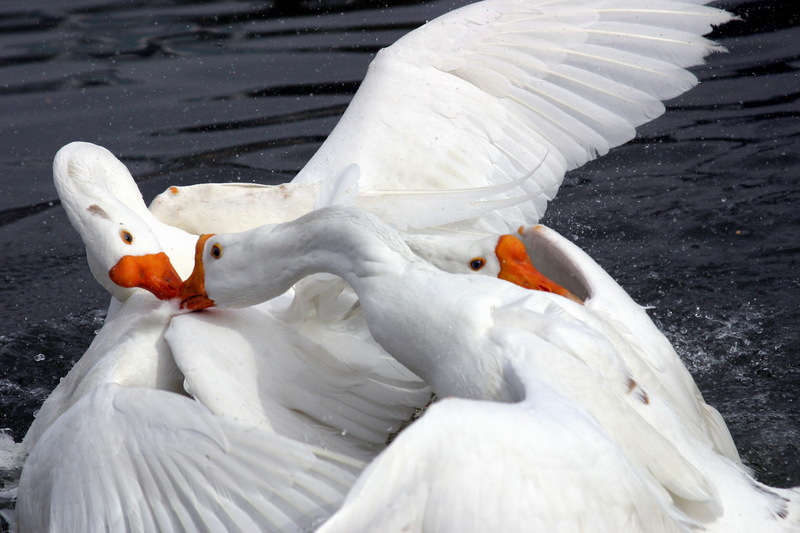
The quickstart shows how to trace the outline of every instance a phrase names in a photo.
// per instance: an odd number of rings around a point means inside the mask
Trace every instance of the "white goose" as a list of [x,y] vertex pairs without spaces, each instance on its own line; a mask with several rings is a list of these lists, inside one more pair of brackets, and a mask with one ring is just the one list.
[[96,146],[70,145],[56,155],[54,173],[67,212],[87,245],[87,257],[98,280],[123,301],[117,313],[103,327],[85,354],[47,399],[22,443],[28,453],[19,482],[16,512],[17,531],[135,531],[302,530],[310,527],[337,508],[362,465],[358,460],[278,435],[268,428],[242,424],[216,415],[183,394],[183,377],[163,337],[171,318],[180,313],[176,301],[160,301],[142,289],[116,286],[115,281],[137,279],[133,284],[175,296],[180,282],[149,226],[92,180],[107,177],[112,162]]
[[[698,80],[684,68],[701,62],[705,55],[720,48],[700,36],[732,16],[698,1],[665,2],[617,0],[528,1],[489,0],[458,9],[419,28],[378,54],[355,98],[328,139],[292,183],[275,186],[247,184],[210,184],[171,188],[155,199],[149,209],[158,217],[194,233],[226,233],[291,220],[349,190],[349,200],[399,229],[443,234],[442,224],[499,233],[539,220],[566,172],[634,137],[635,127],[663,113],[662,101],[690,89]],[[657,384],[693,428],[712,439],[717,449],[737,461],[739,455],[719,414],[704,403],[696,386],[665,338],[622,290],[584,255],[574,267],[578,270],[591,263],[595,275],[590,307],[607,310],[606,319],[616,316],[621,335],[631,337],[634,329],[640,349],[637,374],[652,388]],[[470,248],[489,247],[471,256],[495,263],[496,239],[471,245],[453,239],[448,231],[443,238],[413,235],[405,237],[416,253],[450,271],[468,271],[461,260]],[[362,171],[357,186],[338,179],[352,163]],[[567,242],[561,241],[536,260],[545,261]],[[623,324],[630,316],[640,327],[627,329]],[[326,299],[321,288],[316,291],[317,299]],[[333,317],[335,313],[322,310],[316,313]],[[493,274],[490,265],[482,272]]]
[[740,458],[727,426],[718,411],[705,402],[695,382],[669,341],[653,323],[644,309],[633,301],[608,273],[578,247],[553,230],[542,225],[519,229],[518,235],[488,236],[462,235],[458,237],[435,235],[406,235],[404,239],[413,251],[444,271],[463,274],[477,272],[513,282],[522,286],[556,293],[578,301],[603,318],[615,335],[620,335],[634,350],[619,352],[635,380],[667,401],[681,417],[685,428],[706,441],[718,452],[737,462]]
[[[22,443],[23,469],[18,491],[17,512],[19,531],[132,529],[171,531],[219,530],[233,531],[306,529],[336,509],[364,463],[352,457],[371,457],[385,446],[386,437],[431,396],[422,382],[386,355],[381,355],[373,340],[349,339],[316,352],[311,341],[292,342],[304,322],[276,321],[275,344],[259,351],[261,366],[220,370],[225,359],[210,345],[198,347],[196,333],[236,323],[240,338],[246,338],[248,324],[257,324],[259,334],[269,336],[268,320],[279,307],[271,306],[216,314],[180,316],[177,300],[159,301],[144,288],[167,298],[177,294],[180,281],[151,227],[126,205],[141,197],[131,194],[123,204],[117,196],[133,178],[106,149],[87,143],[73,143],[61,149],[54,160],[54,177],[66,211],[87,245],[87,257],[97,280],[118,298],[117,313],[110,317],[87,351],[46,400]],[[221,350],[235,349],[236,345],[219,345],[232,336],[224,333],[215,346]],[[335,341],[336,330],[326,334]]]
[[[169,449],[170,420],[151,433],[144,421],[156,416],[159,401],[184,420],[174,431],[193,431],[198,438],[221,425],[234,435],[248,427],[345,452],[351,457],[371,458],[413,410],[429,400],[428,387],[386,355],[369,336],[353,336],[353,331],[367,331],[359,314],[339,322],[338,317],[355,304],[352,293],[342,294],[336,322],[315,315],[312,321],[304,319],[310,310],[282,309],[289,301],[246,310],[181,316],[174,302],[157,302],[144,288],[166,299],[176,295],[180,281],[151,226],[160,228],[145,211],[138,189],[125,166],[104,148],[88,143],[74,142],[61,149],[54,159],[54,179],[68,216],[86,243],[88,261],[95,278],[115,296],[117,310],[81,359],[47,399],[21,445],[28,456],[19,492],[20,531],[63,527],[66,523],[88,527],[114,524],[113,506],[98,493],[85,494],[82,510],[70,514],[68,483],[92,483],[96,461],[106,461],[115,452],[124,463],[146,439],[150,446]],[[148,522],[147,512],[125,498],[140,498],[145,503],[161,499],[173,483],[182,483],[170,470],[152,487],[141,486],[156,465],[146,461],[128,466],[128,477],[111,472],[94,480],[117,485],[121,491],[108,493],[130,511],[127,520]],[[175,258],[197,238],[171,227],[165,234]],[[346,469],[334,465],[340,502],[359,462],[351,460]],[[110,413],[104,405],[123,405],[131,395],[118,387],[135,389],[144,400],[141,406]],[[335,507],[336,495],[326,488],[325,499],[309,516],[318,518]],[[249,447],[236,460],[253,462],[256,453],[272,453],[270,449]],[[198,500],[197,506],[206,513],[220,512],[214,506]],[[305,305],[314,305],[313,287],[305,287]],[[278,490],[268,483],[255,488],[245,483],[241,490]],[[173,398],[188,391],[205,409],[196,406],[187,398]],[[81,419],[93,420],[78,431],[72,428]],[[120,449],[111,444],[121,437],[130,444]],[[184,484],[185,498],[200,489]],[[322,451],[310,446],[303,458]],[[334,454],[319,461],[344,461]],[[330,283],[321,280],[330,301]],[[200,444],[189,442],[177,454]],[[303,448],[297,444],[280,444],[299,451]],[[218,464],[237,468],[234,460]],[[324,306],[329,312],[337,308],[327,301]],[[268,443],[285,441],[267,438]],[[256,514],[269,511],[253,508]]]
[[[442,186],[484,185],[488,175],[493,188],[447,195],[448,202],[429,194],[385,195],[377,202],[387,218],[398,226],[418,227],[469,218],[520,199],[474,206],[471,201],[497,193],[502,197],[520,197],[519,185],[533,197],[531,203],[540,215],[547,197],[553,195],[564,171],[631,137],[633,128],[664,110],[659,101],[687,90],[696,80],[681,67],[696,63],[715,47],[697,36],[728,17],[723,12],[683,2],[668,5],[679,9],[634,9],[645,26],[656,23],[671,40],[661,51],[644,50],[641,45],[650,41],[650,30],[633,27],[623,19],[632,12],[621,2],[608,3],[603,10],[592,4],[554,2],[532,8],[539,22],[527,27],[531,7],[518,11],[515,2],[486,2],[457,11],[407,38],[376,62],[374,71],[356,101],[372,104],[354,104],[338,129],[298,181],[316,182],[325,172],[334,175],[354,160],[363,165],[371,153],[381,154],[368,169],[371,177],[391,175],[373,171],[389,166],[411,171],[403,176],[392,174],[391,182],[402,181],[402,186],[362,181],[365,190],[438,188],[443,175],[457,178]],[[390,136],[413,129],[392,127],[399,102],[423,102],[431,103],[428,120],[421,117],[411,118],[418,124],[425,119],[424,131],[436,136],[436,127],[445,127],[441,139],[453,139],[451,147],[430,155],[445,166],[435,168],[419,154],[430,149],[428,139],[410,140]],[[175,237],[179,250],[172,253],[172,229],[154,226],[137,204],[133,210],[153,228],[181,274],[185,271],[186,237]],[[602,112],[600,121],[575,112],[575,101],[587,98],[615,107],[616,119]],[[517,43],[507,40],[521,30],[529,35],[546,35],[552,44],[532,47],[532,54],[517,54]],[[610,27],[625,34],[625,45],[641,51],[637,54],[621,53],[591,39],[601,38]],[[491,108],[491,117],[502,118],[518,112],[533,119],[529,125],[509,118],[488,131],[480,113]],[[543,154],[553,153],[555,161],[548,162],[543,181],[519,179],[541,164]],[[388,90],[383,102],[365,123],[359,114],[376,103],[376,86],[385,84]],[[392,150],[402,148],[402,158],[414,153],[419,168],[407,164],[397,167]],[[213,404],[220,395],[210,394],[206,405],[227,412],[242,407],[223,401]],[[422,199],[441,208],[423,220],[418,211]],[[506,52],[507,64],[481,60],[480,54]],[[553,15],[570,21],[567,32],[552,29]],[[442,90],[438,98],[418,98],[419,91],[430,97],[431,81]],[[607,77],[593,73],[601,65],[612,65],[615,72]],[[416,85],[397,69],[408,71],[419,66]],[[540,124],[528,108],[534,104],[545,119]],[[384,152],[376,152],[370,144],[380,137]],[[550,60],[559,47],[568,60]],[[193,386],[187,374],[188,388],[198,395],[206,388]],[[568,124],[574,133],[561,131],[555,123]],[[506,76],[516,86],[503,93]],[[503,36],[491,29],[510,28],[511,32]],[[501,218],[495,217],[483,227],[493,227]],[[564,34],[575,37],[574,43],[565,43]],[[379,130],[361,127],[368,123],[380,126]],[[465,157],[481,153],[480,162]],[[122,197],[138,195],[127,188]],[[532,135],[540,142],[528,143],[527,135]],[[450,91],[460,94],[456,104]],[[328,292],[317,297],[330,301]],[[567,84],[551,82],[554,76]],[[536,198],[532,191],[545,191]],[[451,136],[453,126],[460,134]],[[545,57],[535,58],[543,49]],[[345,153],[347,161],[336,158]],[[482,172],[493,166],[494,172]],[[570,116],[579,123],[565,120]]]
[[[530,291],[484,276],[458,276],[443,272],[418,258],[394,231],[374,217],[355,208],[320,209],[295,221],[236,234],[204,236],[199,240],[195,271],[181,288],[182,305],[195,310],[209,306],[244,307],[278,296],[300,279],[316,272],[329,272],[343,278],[356,291],[372,336],[392,355],[430,383],[439,395],[497,402],[483,405],[453,402],[438,410],[433,422],[422,419],[366,471],[340,513],[331,520],[331,531],[370,531],[392,526],[405,531],[438,531],[454,514],[462,513],[455,530],[482,531],[499,516],[529,518],[522,506],[538,497],[539,490],[559,493],[559,486],[539,485],[539,477],[526,477],[537,470],[537,444],[527,453],[518,445],[512,449],[524,455],[504,456],[500,451],[511,449],[514,438],[554,424],[542,415],[520,429],[509,410],[554,410],[566,414],[561,431],[584,431],[587,412],[599,425],[592,434],[604,434],[624,455],[602,465],[602,475],[624,476],[598,479],[583,471],[571,472],[567,463],[564,475],[583,484],[581,493],[590,497],[604,494],[617,503],[606,509],[599,502],[583,505],[568,501],[576,495],[570,491],[546,497],[561,506],[538,508],[540,524],[558,523],[561,510],[585,507],[595,521],[582,514],[576,522],[589,531],[619,530],[623,522],[646,532],[657,526],[666,531],[689,527],[705,531],[796,531],[800,524],[800,493],[796,490],[772,489],[754,481],[743,467],[719,454],[687,429],[668,403],[633,380],[620,353],[630,348],[598,314],[565,298],[539,291]],[[517,499],[487,498],[471,485],[513,469],[522,469],[510,479],[519,482]],[[495,419],[494,435],[507,431],[511,439],[479,437],[456,422],[441,429],[435,421],[479,409],[473,420]],[[649,487],[644,500],[661,502],[655,524],[636,514],[640,502],[628,496],[635,487]],[[507,519],[503,531],[528,531],[531,525]],[[461,427],[472,440],[440,432],[453,427]],[[455,448],[452,456],[428,445],[439,442]],[[396,498],[410,507],[377,506]],[[550,440],[545,457],[560,452]],[[388,475],[399,483],[384,486],[382,475]],[[617,514],[624,499],[624,519]],[[462,472],[462,459],[470,466]]]
[[[418,406],[426,405],[430,394],[425,384],[383,352],[366,333],[360,339],[345,334],[346,330],[361,329],[358,316],[343,322],[329,323],[314,316],[309,320],[289,306],[293,298],[289,296],[254,309],[208,315],[175,316],[166,313],[161,320],[161,331],[165,336],[162,359],[171,361],[179,370],[167,372],[167,362],[160,367],[165,370],[157,379],[173,384],[167,389],[182,392],[184,387],[212,413],[245,423],[276,430],[283,434],[365,459],[372,457]],[[63,147],[54,159],[54,180],[67,213],[87,245],[87,258],[94,276],[122,303],[141,289],[120,287],[108,274],[122,269],[118,264],[136,266],[129,269],[149,277],[135,282],[167,299],[176,295],[180,280],[173,271],[169,272],[170,287],[159,292],[157,281],[165,276],[160,271],[170,266],[163,253],[157,254],[165,237],[170,244],[170,259],[193,266],[195,236],[173,227],[162,232],[161,222],[153,221],[127,168],[105,149],[89,143],[75,142]],[[95,382],[85,380],[83,366],[96,364],[82,359],[53,393],[28,434],[39,434],[70,405],[62,395],[74,395],[73,389],[89,390]],[[354,299],[342,299],[341,305],[349,309]],[[144,385],[165,389],[161,381]]]
[[669,497],[651,477],[634,468],[594,420],[581,409],[530,375],[518,391],[525,400],[507,404],[450,398],[435,403],[368,466],[340,509],[317,533],[346,532],[412,532],[462,533],[496,531],[508,532],[537,531],[577,533],[614,531],[636,533],[689,532],[692,521],[669,505]]

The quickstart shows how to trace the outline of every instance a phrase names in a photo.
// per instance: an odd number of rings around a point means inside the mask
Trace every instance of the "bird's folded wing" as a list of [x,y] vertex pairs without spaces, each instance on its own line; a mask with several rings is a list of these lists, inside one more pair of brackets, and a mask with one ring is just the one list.
[[319,533],[388,531],[456,533],[543,531],[576,531],[689,532],[685,517],[671,506],[670,497],[646,474],[634,468],[589,417],[573,406],[568,406],[563,398],[555,403],[539,396],[536,402],[504,403],[447,398],[433,405],[366,468],[339,511],[319,529]]
[[630,349],[619,352],[635,378],[650,392],[658,395],[668,402],[685,423],[686,427],[699,436],[705,435],[719,452],[738,462],[739,456],[725,422],[714,408],[706,404],[695,382],[669,341],[654,324],[644,309],[632,300],[610,275],[580,248],[553,230],[541,225],[524,229],[520,235],[535,263],[546,275],[563,276],[565,287],[579,279],[580,293],[585,294],[587,311],[598,318],[595,326],[627,343]]
[[18,526],[25,531],[187,531],[306,531],[337,508],[362,465],[356,461],[256,428],[246,426],[215,416],[197,402],[175,394],[147,389],[124,388],[111,384],[102,386],[79,401],[48,430],[29,456],[21,477],[17,510]]
[[[420,379],[385,353],[367,333],[364,324],[355,326],[346,321],[287,319],[285,315],[275,316],[278,300],[250,308],[234,310],[217,310],[174,317],[165,336],[172,349],[175,360],[185,377],[188,391],[212,412],[247,423],[273,428],[278,433],[365,458],[371,457],[385,446],[388,436],[413,414],[415,408],[424,406],[430,398],[430,390]],[[363,335],[354,335],[352,331],[362,331]]]

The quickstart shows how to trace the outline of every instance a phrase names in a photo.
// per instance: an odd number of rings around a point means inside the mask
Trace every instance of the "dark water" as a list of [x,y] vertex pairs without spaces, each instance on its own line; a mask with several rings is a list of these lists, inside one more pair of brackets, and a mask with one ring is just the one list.
[[[14,1],[0,3],[0,309],[0,423],[20,440],[43,399],[86,348],[102,323],[107,297],[88,273],[81,242],[58,205],[51,179],[51,159],[59,147],[75,139],[105,145],[128,165],[148,199],[172,184],[236,180],[278,183],[289,180],[323,141],[355,91],[373,54],[425,20],[468,2],[336,1],[279,2],[209,1]],[[667,115],[641,129],[638,139],[570,175],[544,220],[588,250],[641,304],[653,306],[652,316],[673,341],[709,402],[722,412],[746,461],[763,481],[780,487],[800,484],[800,195],[800,75],[800,29],[794,0],[719,3],[745,19],[714,32],[730,53],[713,55],[696,73],[703,81],[694,91],[669,103]]]

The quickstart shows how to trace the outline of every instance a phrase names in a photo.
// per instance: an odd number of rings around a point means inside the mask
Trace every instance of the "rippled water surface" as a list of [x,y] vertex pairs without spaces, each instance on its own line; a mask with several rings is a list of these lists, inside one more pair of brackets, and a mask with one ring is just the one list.
[[[107,297],[89,275],[81,242],[58,204],[51,177],[52,158],[59,147],[76,139],[105,145],[129,166],[148,200],[171,184],[237,180],[276,184],[291,179],[334,126],[359,83],[373,54],[425,20],[468,2],[275,1],[133,2],[16,0],[0,3],[0,248],[0,424],[20,440],[44,398],[87,347],[102,323]],[[638,139],[571,174],[543,220],[582,246],[645,306],[675,344],[709,402],[722,412],[744,457],[763,481],[778,486],[800,485],[800,281],[800,155],[798,103],[800,92],[800,30],[793,0],[719,3],[745,19],[717,30],[713,36],[729,49],[696,70],[703,83],[685,96],[669,103],[667,115],[641,129]]]

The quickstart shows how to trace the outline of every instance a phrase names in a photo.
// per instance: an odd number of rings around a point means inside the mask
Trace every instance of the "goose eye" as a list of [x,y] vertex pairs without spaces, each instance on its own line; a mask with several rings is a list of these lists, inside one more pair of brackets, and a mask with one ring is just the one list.
[[217,259],[221,258],[222,254],[222,249],[221,245],[215,243],[211,248],[210,255],[216,259]]
[[131,245],[134,239],[134,238],[132,234],[128,231],[123,229],[124,230],[120,230],[120,236],[124,243]]
[[486,263],[484,258],[478,257],[472,259],[469,264],[470,269],[474,271],[478,271],[484,267]]

